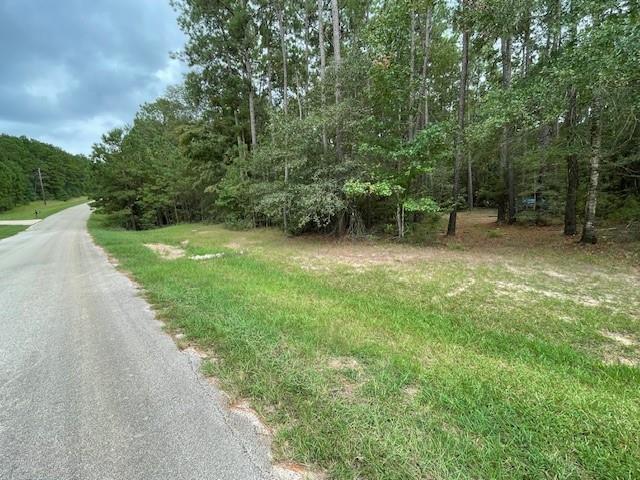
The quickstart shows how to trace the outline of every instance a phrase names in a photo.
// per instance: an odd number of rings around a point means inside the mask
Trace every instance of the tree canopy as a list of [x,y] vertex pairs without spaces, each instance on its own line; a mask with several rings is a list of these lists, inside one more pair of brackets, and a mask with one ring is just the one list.
[[89,187],[90,169],[90,163],[86,157],[70,154],[56,147],[24,137],[17,137],[5,135],[0,135],[0,211],[7,210],[41,197],[42,193],[38,175],[39,168],[41,175],[46,198],[64,200],[86,194]]
[[[358,234],[367,231],[388,231],[401,238],[417,232],[436,215],[474,206],[497,207],[499,221],[545,223],[549,217],[564,217],[566,234],[577,234],[577,224],[584,224],[582,240],[594,243],[596,221],[608,218],[629,222],[640,217],[640,130],[637,123],[640,104],[640,4],[634,0],[462,0],[457,3],[434,0],[333,0],[233,1],[172,0],[188,42],[180,55],[190,68],[183,84],[142,108],[131,126],[109,132],[94,150],[99,205],[129,228],[145,228],[188,220],[214,220],[249,226],[277,225],[291,233],[314,231]],[[448,230],[455,234],[455,219]]]

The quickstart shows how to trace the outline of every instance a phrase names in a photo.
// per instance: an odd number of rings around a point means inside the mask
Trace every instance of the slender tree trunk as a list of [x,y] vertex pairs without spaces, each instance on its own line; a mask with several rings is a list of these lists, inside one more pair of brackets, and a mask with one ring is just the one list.
[[396,205],[396,219],[397,225],[398,235],[400,239],[404,239],[405,233],[404,207],[401,200],[399,198]]
[[[326,67],[326,55],[324,39],[324,30],[323,13],[324,0],[318,0],[317,6],[318,24],[318,36],[319,46],[320,68],[321,100],[322,109],[324,113],[326,101],[325,87]],[[323,153],[327,154],[328,145],[326,129],[324,121],[322,124],[322,137]]]
[[[284,21],[284,11],[285,5],[283,1],[279,9],[278,14],[279,30],[281,46],[283,77],[283,110],[286,118],[288,114],[288,64],[286,38],[286,31]],[[288,199],[285,195],[285,203],[283,207],[283,228],[286,233],[288,230]],[[288,158],[285,157],[284,164],[284,180],[285,188],[288,192],[289,174],[289,165]],[[285,132],[285,148],[288,143],[288,136]]]
[[474,207],[473,181],[472,163],[471,152],[467,150],[467,185],[468,205],[469,209],[473,209]]
[[[575,85],[571,85],[568,89],[567,95],[568,103],[565,124],[569,146],[569,152],[566,157],[567,173],[567,186],[565,206],[564,227],[564,234],[568,236],[576,235],[577,231],[577,194],[579,183],[578,156],[575,151],[576,145],[576,135],[575,130],[577,123],[577,90]],[[557,23],[554,26],[554,49],[559,47],[560,27]],[[570,43],[576,42],[577,34],[577,27],[574,20],[570,32]],[[570,7],[573,14],[575,11],[575,0],[571,0]],[[560,0],[556,6],[557,12],[561,12],[561,7]]]
[[[502,129],[502,135],[500,149],[501,166],[503,170],[504,186],[502,198],[507,205],[506,213],[508,223],[514,223],[516,219],[515,190],[513,164],[509,150],[511,139],[511,129],[509,125],[505,125]],[[511,65],[512,49],[512,38],[509,36],[502,36],[501,41],[502,71],[502,83],[503,89],[508,90],[511,84],[511,79],[512,69]]]
[[[272,83],[273,73],[273,68],[272,63],[269,59],[267,69],[267,89],[269,105],[270,108],[273,107],[273,87]],[[267,49],[267,56],[270,60],[271,57],[270,53],[270,49]]]
[[247,77],[249,92],[249,102],[250,124],[251,138],[252,150],[254,150],[257,146],[256,119],[255,113],[254,96],[253,76],[253,72],[251,62],[247,54],[245,58],[245,70]]
[[281,42],[281,46],[283,69],[283,106],[285,117],[288,113],[288,68],[286,37],[286,31],[284,23],[284,2],[280,7],[278,12],[279,28],[280,38]]
[[581,241],[583,243],[595,244],[597,241],[596,229],[595,225],[598,187],[599,173],[601,157],[601,145],[602,135],[601,112],[598,98],[596,100],[592,110],[591,127],[591,142],[590,165],[590,171],[588,191],[585,212],[585,219]]
[[530,39],[531,35],[531,12],[527,10],[523,35],[523,40],[522,51],[523,55],[522,64],[522,72],[524,77],[528,76],[529,69],[531,65],[531,43]]
[[429,103],[428,80],[428,66],[430,58],[431,35],[432,23],[432,6],[429,6],[426,15],[424,29],[424,53],[421,77],[421,96],[423,103],[423,128],[427,127],[429,123]]
[[309,44],[310,21],[309,14],[310,13],[309,0],[305,0],[304,3],[304,60],[305,67],[304,84],[304,89],[305,97],[308,92],[310,75],[309,74],[310,45]]
[[285,203],[282,210],[283,216],[283,228],[284,232],[288,232],[288,194],[289,172],[289,166],[288,159],[285,159],[284,172],[284,180],[286,192],[285,199]]
[[298,108],[299,118],[301,121],[303,118],[303,112],[302,93],[302,89],[299,75],[296,75],[296,87]]
[[[335,72],[335,96],[336,106],[339,106],[341,102],[340,70],[341,66],[341,43],[340,18],[338,0],[331,0],[332,15],[333,37],[334,62]],[[343,157],[340,119],[338,118],[335,137],[337,158],[341,161]]]
[[551,124],[544,124],[542,128],[540,141],[542,154],[538,168],[538,172],[535,176],[534,187],[534,198],[535,202],[534,206],[536,218],[536,224],[540,224],[542,220],[543,204],[542,192],[544,191],[545,175],[547,168],[547,163],[553,128]]
[[239,122],[238,118],[238,114],[237,110],[234,110],[234,119],[236,131],[236,137],[238,149],[238,153],[241,159],[244,159],[244,154],[245,150],[242,139],[241,134]]
[[[469,41],[470,33],[465,25],[462,37],[462,55],[460,73],[460,77],[458,115],[458,124],[454,168],[453,189],[452,194],[453,206],[449,218],[447,233],[448,236],[454,236],[456,232],[457,217],[460,176],[460,171],[464,158],[465,115],[467,88],[468,77],[469,47]],[[461,5],[464,12],[466,0],[461,0]]]
[[414,135],[414,112],[415,94],[414,90],[415,76],[415,62],[416,40],[416,14],[414,9],[412,8],[410,12],[410,62],[409,97],[408,116],[407,139],[412,142]]
[[575,151],[575,131],[577,115],[577,95],[576,88],[572,86],[569,90],[568,99],[568,107],[565,124],[569,141],[570,151],[566,158],[567,170],[567,186],[564,221],[564,234],[568,236],[574,236],[577,232],[577,193],[579,181],[578,161],[578,157]]

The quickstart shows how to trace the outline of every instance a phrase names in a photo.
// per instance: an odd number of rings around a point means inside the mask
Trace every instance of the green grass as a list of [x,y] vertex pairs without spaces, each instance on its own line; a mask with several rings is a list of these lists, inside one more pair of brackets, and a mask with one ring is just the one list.
[[27,220],[36,219],[35,210],[39,210],[39,214],[37,218],[45,218],[67,208],[87,202],[87,197],[80,197],[65,201],[55,200],[47,201],[47,205],[45,206],[42,201],[35,201],[24,205],[18,206],[10,210],[4,212],[0,212],[0,220]]
[[14,235],[28,228],[28,226],[1,225],[0,226],[0,240]]
[[[640,369],[633,365],[640,357],[640,299],[637,273],[623,264],[595,267],[581,255],[557,257],[486,254],[475,249],[415,248],[390,245],[332,243],[316,239],[288,239],[271,230],[232,232],[216,226],[184,225],[146,232],[109,231],[95,215],[90,221],[91,234],[142,284],[170,330],[184,332],[187,341],[209,351],[214,359],[203,368],[235,396],[246,398],[275,430],[275,458],[296,461],[325,471],[335,479],[570,478],[640,478]],[[226,256],[206,261],[161,259],[143,244],[162,243],[177,246],[188,239],[187,254],[224,252]],[[624,335],[633,344],[623,345],[603,335],[603,331]]]

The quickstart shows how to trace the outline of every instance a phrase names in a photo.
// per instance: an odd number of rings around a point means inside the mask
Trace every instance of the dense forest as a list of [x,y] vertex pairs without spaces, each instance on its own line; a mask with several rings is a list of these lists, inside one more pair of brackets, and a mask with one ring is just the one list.
[[[90,176],[90,164],[86,157],[70,154],[56,147],[24,137],[17,137],[5,135],[0,135],[0,211],[8,210],[16,206],[42,197],[42,188],[47,199],[65,200],[85,194],[87,190]],[[39,168],[42,179],[41,185],[38,170]]]
[[274,225],[292,233],[315,231],[343,234],[384,233],[417,241],[430,235],[445,213],[449,215],[448,234],[456,234],[456,211],[479,206],[497,208],[498,222],[542,224],[562,218],[565,233],[592,244],[597,240],[596,224],[605,220],[628,224],[640,219],[640,2],[636,0],[313,0],[229,0],[172,0],[188,42],[178,55],[191,67],[182,85],[172,87],[165,96],[143,106],[130,126],[108,132],[93,149],[97,205],[125,227],[140,229],[186,221],[222,221],[240,226]]

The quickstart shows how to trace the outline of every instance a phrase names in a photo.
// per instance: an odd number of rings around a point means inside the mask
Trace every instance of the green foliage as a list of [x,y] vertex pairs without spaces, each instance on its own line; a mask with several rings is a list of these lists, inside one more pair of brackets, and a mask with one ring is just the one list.
[[402,187],[394,185],[387,181],[382,181],[374,183],[357,180],[350,180],[344,185],[343,190],[346,196],[353,199],[367,197],[371,196],[376,197],[390,197],[392,194],[402,192]]
[[95,174],[95,205],[102,211],[109,214],[112,220],[127,228],[140,229],[202,218],[200,210],[204,194],[194,188],[192,171],[193,165],[183,156],[179,146],[179,134],[186,136],[195,132],[187,134],[179,128],[186,120],[179,104],[165,99],[161,99],[151,104],[145,105],[136,117],[132,126],[125,129],[116,129],[104,135],[101,143],[94,146],[92,158]]
[[84,195],[89,187],[90,181],[90,165],[86,157],[70,154],[56,147],[24,137],[16,137],[5,135],[0,135],[0,211],[8,210],[43,196],[37,175],[38,168],[40,168],[46,198],[51,199],[65,200]]
[[[537,224],[562,217],[567,206],[567,161],[577,158],[579,183],[576,212],[585,200],[595,103],[599,105],[602,131],[599,217],[623,220],[634,213],[617,214],[621,203],[640,199],[640,126],[640,91],[638,6],[626,0],[556,2],[537,0],[466,2],[464,10],[449,2],[396,0],[385,2],[339,0],[341,64],[335,64],[330,5],[294,0],[280,2],[233,0],[225,3],[196,0],[173,0],[187,42],[180,56],[191,68],[183,85],[142,109],[133,125],[104,140],[94,153],[100,207],[128,228],[144,228],[195,219],[280,227],[291,233],[313,231],[361,234],[394,223],[399,238],[423,213],[471,204],[495,208],[504,203],[507,184],[513,183],[517,213]],[[457,117],[461,52],[458,39],[463,27],[471,33],[468,88],[464,136],[458,136]],[[532,197],[544,199],[544,215],[527,213],[521,203]],[[459,150],[462,161],[457,197],[453,198],[453,159]],[[321,68],[318,21],[322,20],[326,69]],[[506,38],[512,43],[511,58],[501,59],[500,46]],[[568,115],[570,92],[575,91],[575,120],[569,125]],[[0,177],[13,186],[13,169],[4,166]],[[503,85],[502,73],[508,64],[512,73],[508,88]],[[507,159],[512,178],[506,175]]]
[[426,197],[416,199],[410,198],[404,201],[403,203],[405,211],[415,213],[423,213],[436,214],[441,213],[440,207],[438,205],[432,198]]

